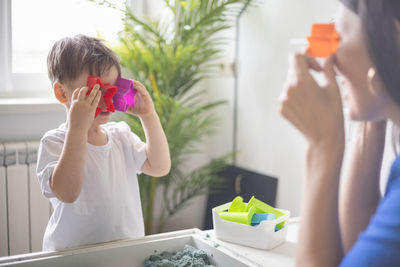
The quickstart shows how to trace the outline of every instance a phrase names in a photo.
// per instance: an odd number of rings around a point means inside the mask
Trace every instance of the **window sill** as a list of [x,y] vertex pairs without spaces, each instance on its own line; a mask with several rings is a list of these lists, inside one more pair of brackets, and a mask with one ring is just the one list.
[[62,112],[66,110],[56,99],[50,98],[0,98],[0,114],[12,114],[29,113]]

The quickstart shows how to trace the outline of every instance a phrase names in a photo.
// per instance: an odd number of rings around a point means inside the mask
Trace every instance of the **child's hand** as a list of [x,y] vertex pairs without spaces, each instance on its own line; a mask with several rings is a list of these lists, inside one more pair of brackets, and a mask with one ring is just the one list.
[[152,99],[150,95],[147,91],[144,85],[139,82],[135,80],[133,80],[133,85],[137,92],[135,96],[135,104],[133,107],[129,106],[126,112],[133,115],[140,117],[155,113],[155,110],[154,105]]
[[102,95],[99,89],[100,87],[97,83],[93,88],[89,95],[87,95],[89,88],[87,87],[78,88],[73,92],[70,109],[69,110],[69,127],[75,129],[80,129],[87,132],[90,128],[94,119],[95,112],[99,102]]

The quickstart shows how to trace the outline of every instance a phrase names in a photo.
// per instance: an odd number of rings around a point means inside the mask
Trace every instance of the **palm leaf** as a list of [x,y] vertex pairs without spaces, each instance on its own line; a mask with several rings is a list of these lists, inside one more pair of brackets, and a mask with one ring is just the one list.
[[[232,155],[228,155],[215,159],[200,167],[190,171],[185,167],[189,157],[203,151],[205,138],[215,132],[218,118],[215,114],[215,109],[226,101],[204,102],[204,89],[194,89],[199,82],[214,74],[221,54],[221,50],[227,39],[217,36],[218,33],[232,26],[235,16],[239,15],[253,0],[164,0],[165,5],[172,15],[172,20],[162,20],[145,17],[141,18],[134,15],[127,6],[121,11],[125,13],[124,28],[119,35],[120,43],[114,48],[120,57],[126,75],[142,82],[146,87],[153,99],[155,107],[168,140],[171,157],[171,172],[160,180],[144,174],[139,175],[140,191],[145,219],[146,233],[152,233],[155,188],[163,186],[163,205],[159,228],[160,231],[166,219],[172,216],[196,196],[208,193],[209,186],[223,183],[222,179],[216,174],[225,166]],[[139,119],[129,114],[118,118],[127,122],[130,127],[141,139],[145,141],[145,135]],[[107,0],[88,0],[98,4],[118,8]]]

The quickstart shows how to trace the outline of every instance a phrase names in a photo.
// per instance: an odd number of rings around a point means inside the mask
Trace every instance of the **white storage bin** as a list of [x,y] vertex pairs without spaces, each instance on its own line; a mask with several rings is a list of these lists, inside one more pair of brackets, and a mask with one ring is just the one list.
[[[219,212],[228,210],[231,202],[219,206],[212,209],[214,230],[217,238],[226,241],[260,249],[272,249],[285,241],[287,232],[288,225],[287,223],[290,217],[290,211],[281,209],[277,209],[285,214],[284,215],[274,220],[268,221],[262,221],[258,226],[251,226],[224,220],[219,216]],[[275,226],[284,221],[286,221],[283,228],[275,232]]]

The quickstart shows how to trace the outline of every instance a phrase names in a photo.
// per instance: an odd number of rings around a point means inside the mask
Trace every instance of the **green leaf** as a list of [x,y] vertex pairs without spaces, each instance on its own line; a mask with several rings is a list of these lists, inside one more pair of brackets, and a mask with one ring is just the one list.
[[[202,80],[214,75],[224,44],[229,40],[217,36],[218,33],[231,27],[239,14],[256,0],[164,0],[165,5],[171,16],[166,19],[139,18],[126,6],[123,11],[125,15],[123,31],[119,35],[119,44],[114,48],[121,60],[124,71],[131,78],[143,83],[151,95],[169,144],[172,166],[169,174],[163,178],[157,179],[144,174],[139,175],[140,191],[145,222],[146,234],[152,233],[155,187],[162,187],[164,201],[158,230],[160,231],[166,219],[172,216],[196,196],[209,193],[209,185],[222,185],[224,180],[216,174],[226,165],[232,154],[212,160],[203,166],[189,171],[186,167],[189,156],[204,152],[204,139],[215,132],[218,120],[215,112],[215,108],[226,103],[225,101],[212,101],[204,102],[204,93],[206,88],[196,88]],[[136,117],[127,114],[117,117],[129,125],[132,131],[145,141],[145,135],[140,120]],[[95,3],[113,8],[118,8],[108,0],[88,0]],[[159,91],[156,102],[154,89],[149,76],[151,72]],[[210,88],[215,91],[219,88]]]

